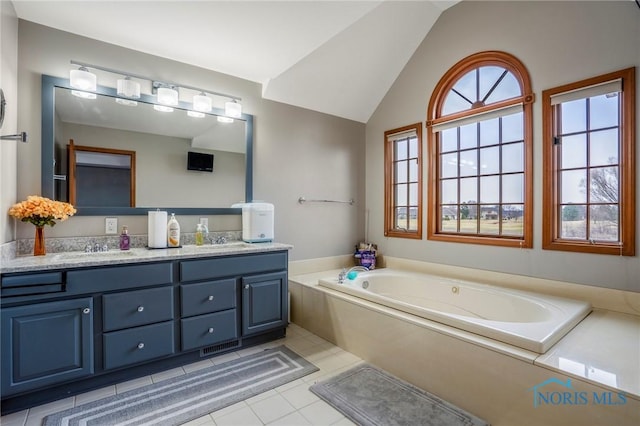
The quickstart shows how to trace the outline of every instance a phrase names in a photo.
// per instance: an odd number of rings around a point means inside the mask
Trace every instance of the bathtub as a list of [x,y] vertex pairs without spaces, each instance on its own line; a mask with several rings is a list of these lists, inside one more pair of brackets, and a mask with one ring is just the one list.
[[586,302],[528,292],[449,278],[440,276],[389,269],[359,272],[354,280],[345,279],[344,283],[338,283],[337,276],[319,280],[319,285],[411,314],[493,339],[541,354],[545,352],[585,317],[591,312],[591,304]]

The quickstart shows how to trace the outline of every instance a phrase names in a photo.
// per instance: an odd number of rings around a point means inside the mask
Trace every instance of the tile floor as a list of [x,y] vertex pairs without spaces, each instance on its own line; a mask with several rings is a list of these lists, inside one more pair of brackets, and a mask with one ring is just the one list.
[[284,344],[321,369],[317,372],[199,418],[185,424],[189,426],[223,426],[240,425],[244,426],[265,425],[281,426],[328,425],[344,426],[354,424],[307,389],[310,385],[351,368],[363,360],[292,323],[288,328],[286,338],[212,358],[149,376],[103,388],[5,416],[0,417],[0,426],[32,426],[41,425],[43,418],[52,413],[104,397],[156,382],[215,364]]

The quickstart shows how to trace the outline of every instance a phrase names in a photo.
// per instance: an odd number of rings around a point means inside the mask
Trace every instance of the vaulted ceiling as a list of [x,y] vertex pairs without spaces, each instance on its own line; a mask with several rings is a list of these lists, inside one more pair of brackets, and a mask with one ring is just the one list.
[[264,98],[366,123],[392,84],[442,12],[458,2],[430,0],[406,1],[385,0],[379,1],[146,1],[101,1],[95,0],[51,1],[12,0],[19,18],[83,36],[235,76],[262,84]]

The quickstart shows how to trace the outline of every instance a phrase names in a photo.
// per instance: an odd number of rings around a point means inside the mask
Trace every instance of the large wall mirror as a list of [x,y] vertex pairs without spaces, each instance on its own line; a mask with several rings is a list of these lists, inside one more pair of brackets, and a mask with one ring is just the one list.
[[[190,105],[182,102],[171,113],[154,110],[155,97],[144,95],[132,106],[117,100],[116,89],[98,86],[96,99],[87,99],[72,95],[68,79],[42,75],[42,196],[69,202],[69,176],[76,171],[70,169],[75,161],[69,161],[69,146],[71,141],[80,146],[98,150],[135,152],[135,187],[130,188],[135,197],[130,206],[88,201],[74,204],[80,215],[144,215],[157,208],[181,214],[241,214],[241,209],[231,207],[234,203],[252,201],[252,170],[253,116],[245,114],[232,122],[222,119],[224,111],[215,109],[204,117],[192,117],[187,114]],[[202,167],[189,163],[189,158],[213,160],[213,167]]]

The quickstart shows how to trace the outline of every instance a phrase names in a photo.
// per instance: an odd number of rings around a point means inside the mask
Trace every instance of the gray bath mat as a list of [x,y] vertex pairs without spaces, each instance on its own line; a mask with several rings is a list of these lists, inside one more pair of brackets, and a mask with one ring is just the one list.
[[103,425],[178,425],[297,379],[318,370],[315,366],[284,346],[280,346],[218,365],[206,368],[79,406],[47,416],[43,422],[44,426]]
[[358,425],[377,425],[382,426],[401,425],[442,426],[489,426],[486,422],[438,398],[371,365],[361,364],[337,376],[311,386],[310,390]]

